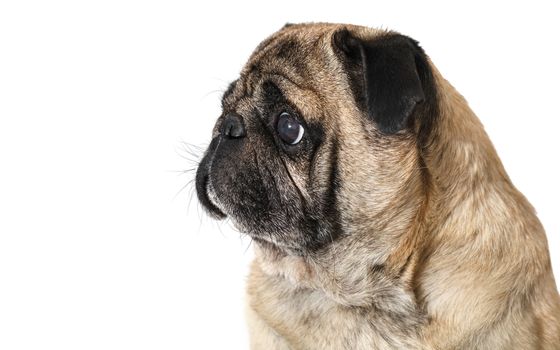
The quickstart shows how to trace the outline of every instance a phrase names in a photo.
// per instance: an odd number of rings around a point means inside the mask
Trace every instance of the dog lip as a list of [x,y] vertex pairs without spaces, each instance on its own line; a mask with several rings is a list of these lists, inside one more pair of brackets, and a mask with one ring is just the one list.
[[207,167],[203,164],[201,164],[197,172],[196,178],[196,182],[197,196],[204,209],[206,210],[208,214],[216,219],[224,219],[227,215],[219,209],[217,205],[210,199],[209,192],[209,175]]
[[215,203],[211,200],[211,196],[209,194],[209,177],[207,174],[204,178],[204,182],[203,185],[205,190],[204,193],[204,199],[200,201],[205,205],[207,210],[208,210],[209,214],[217,219],[223,219],[227,217],[227,215],[221,211]]

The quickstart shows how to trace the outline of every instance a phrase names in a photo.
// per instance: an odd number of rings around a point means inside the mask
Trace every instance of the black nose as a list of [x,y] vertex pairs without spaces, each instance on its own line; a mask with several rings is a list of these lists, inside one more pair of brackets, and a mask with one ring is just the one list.
[[246,130],[242,119],[239,115],[235,114],[227,114],[222,124],[221,129],[221,133],[222,137],[233,138],[241,138],[246,136]]

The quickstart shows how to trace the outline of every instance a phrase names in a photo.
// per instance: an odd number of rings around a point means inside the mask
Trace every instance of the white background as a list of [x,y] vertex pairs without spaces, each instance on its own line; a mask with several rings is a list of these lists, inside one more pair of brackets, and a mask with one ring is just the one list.
[[560,274],[559,157],[560,143],[558,17],[554,2],[504,3],[445,2],[343,1],[310,5],[304,1],[243,4],[238,2],[180,1],[112,1],[1,1],[0,6],[0,349],[246,349],[247,339],[243,315],[243,286],[252,249],[225,224],[217,224],[205,217],[192,195],[194,186],[186,186],[193,174],[196,158],[183,148],[183,142],[205,147],[219,109],[219,99],[228,82],[234,79],[255,45],[286,22],[317,21],[345,22],[394,29],[418,39],[443,74],[462,92],[485,125],[514,183],[533,203],[547,231],[555,272]]

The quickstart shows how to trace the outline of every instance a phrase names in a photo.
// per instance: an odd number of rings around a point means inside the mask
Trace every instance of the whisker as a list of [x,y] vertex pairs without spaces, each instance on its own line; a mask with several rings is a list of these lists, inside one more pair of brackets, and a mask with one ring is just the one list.
[[[195,187],[193,186],[191,186],[190,191],[189,199],[187,207],[187,215],[189,211],[192,203],[193,198],[196,192]],[[201,204],[197,202],[199,206]]]
[[222,230],[222,228],[219,222],[218,222],[214,220],[212,220],[213,224],[218,228],[218,230],[224,239],[225,238],[227,237]]
[[224,89],[215,89],[217,90],[212,90],[205,94],[200,98],[200,101],[202,101],[209,97],[210,96],[214,94],[218,94],[218,93],[222,95],[224,94],[226,90]]
[[192,185],[194,183],[194,179],[190,179],[185,185],[180,188],[178,192],[177,192],[173,198],[173,200],[177,200],[176,199],[179,195],[184,190],[188,187]]
[[205,147],[192,144],[185,141],[181,141],[179,145],[175,149],[177,154],[182,158],[189,162],[193,165],[198,166],[202,158],[204,153]]
[[201,215],[201,206],[199,205],[196,206],[197,210],[197,214],[199,221],[198,233],[200,234],[202,228],[203,222],[203,217]]
[[251,246],[252,246],[253,242],[253,238],[249,236],[250,239],[248,244],[243,254],[245,254],[243,255],[247,254],[248,251]]
[[178,175],[182,175],[191,173],[197,170],[197,168],[196,167],[192,167],[184,170],[169,170],[166,172],[177,173]]

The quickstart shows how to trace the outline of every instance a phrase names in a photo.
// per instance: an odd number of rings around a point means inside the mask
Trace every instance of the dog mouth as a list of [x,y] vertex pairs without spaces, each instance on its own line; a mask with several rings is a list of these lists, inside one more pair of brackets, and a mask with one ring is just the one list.
[[212,201],[210,177],[210,166],[212,158],[211,152],[208,152],[204,157],[200,163],[197,171],[196,178],[196,188],[197,196],[204,209],[208,212],[209,215],[216,219],[220,220],[226,218],[227,216],[218,206],[214,201]]
[[200,185],[197,177],[197,193],[199,200],[203,206],[208,212],[212,216],[217,219],[224,219],[227,215],[221,211],[215,203],[211,199],[209,185],[209,175],[201,175]]

